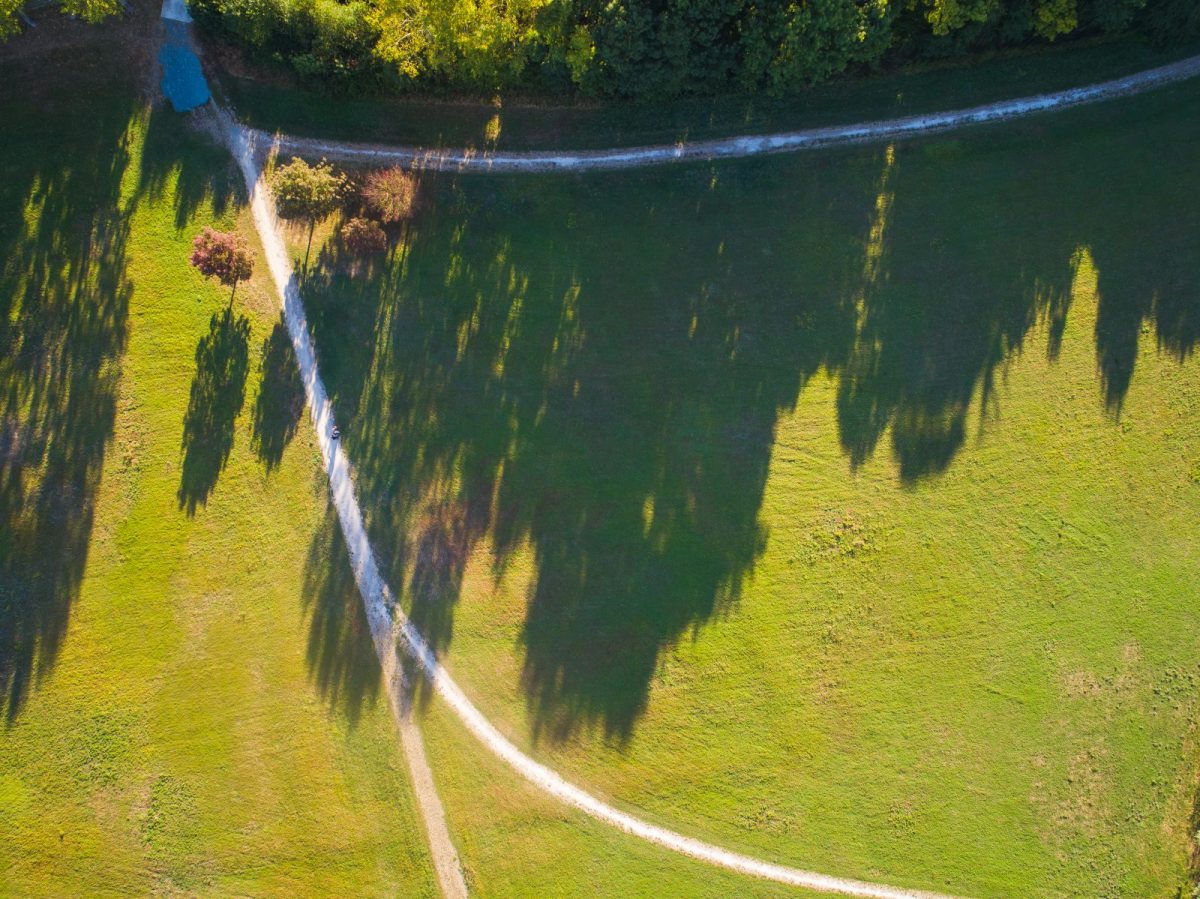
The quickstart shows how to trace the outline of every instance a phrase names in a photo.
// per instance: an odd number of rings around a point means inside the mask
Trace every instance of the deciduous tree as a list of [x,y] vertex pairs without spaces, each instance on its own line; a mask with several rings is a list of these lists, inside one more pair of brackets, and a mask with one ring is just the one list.
[[307,269],[308,257],[316,223],[330,214],[336,209],[341,199],[345,183],[343,176],[333,170],[332,166],[325,160],[311,167],[302,159],[294,157],[291,162],[277,169],[272,176],[271,183],[277,210],[282,218],[306,221],[309,225],[308,244],[306,251],[304,268]]
[[[121,11],[122,7],[120,0],[60,0],[59,5],[64,13],[75,16],[89,23],[97,23]],[[0,42],[20,30],[19,16],[26,6],[26,0],[0,0]]]
[[206,277],[216,277],[223,285],[231,287],[230,306],[239,281],[250,279],[253,271],[253,258],[245,239],[239,234],[232,232],[221,232],[207,226],[203,232],[194,238],[190,263]]

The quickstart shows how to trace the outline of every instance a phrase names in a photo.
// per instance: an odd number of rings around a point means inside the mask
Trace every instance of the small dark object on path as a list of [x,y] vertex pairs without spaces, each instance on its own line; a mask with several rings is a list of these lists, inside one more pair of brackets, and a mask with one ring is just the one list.
[[340,436],[340,430],[338,426],[334,425],[331,431],[331,435],[333,439],[338,439]]

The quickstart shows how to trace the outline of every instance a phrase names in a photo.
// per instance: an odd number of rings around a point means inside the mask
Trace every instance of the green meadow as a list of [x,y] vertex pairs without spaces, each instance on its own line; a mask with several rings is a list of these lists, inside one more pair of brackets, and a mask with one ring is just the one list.
[[[422,176],[417,212],[384,260],[349,260],[335,240],[315,251],[303,294],[376,549],[411,616],[479,707],[513,740],[570,778],[652,820],[765,858],[845,876],[982,896],[1172,896],[1187,876],[1195,779],[1200,567],[1200,368],[1191,355],[1200,332],[1199,89],[1186,86],[1088,109],[892,146],[607,175]],[[452,739],[437,701],[423,694],[436,772],[469,868],[473,852],[524,859],[568,840],[514,825],[506,845],[493,835],[500,812],[457,797],[482,763]]]
[[[143,36],[105,25],[76,74],[44,79],[38,64],[5,61],[0,76],[29,90],[0,96],[0,111],[17,129],[0,152],[0,293],[4,301],[0,564],[0,896],[436,896],[437,891],[422,830],[307,416],[294,362],[234,170],[226,153],[139,98],[139,73],[104,44]],[[671,857],[564,810],[519,781],[445,717],[429,720],[428,747],[473,895],[796,895]],[[192,235],[207,224],[243,232],[255,249],[258,273],[234,295],[201,280],[186,263]]]
[[203,281],[187,264],[193,234],[208,223],[252,233],[238,176],[225,152],[186,130],[178,116],[140,100],[136,58],[110,52],[124,26],[110,26],[73,61],[57,56],[0,67],[0,115],[4,122],[0,170],[0,896],[234,895],[437,895],[414,800],[355,595],[324,590],[326,568],[348,568],[325,525],[326,488],[276,299],[263,276],[240,288],[230,308],[228,291]]
[[[376,552],[405,609],[479,708],[519,746],[595,794],[646,819],[748,854],[823,873],[981,897],[1190,896],[1197,812],[1200,550],[1200,224],[1200,87],[1194,84],[1061,114],[889,146],[603,174],[492,176],[421,173],[415,214],[380,258],[349,258],[331,220],[318,227],[302,295]],[[425,838],[274,294],[229,154],[147,96],[153,21],[137,15],[44,50],[0,56],[0,806],[0,896],[437,896]],[[431,767],[470,891],[477,896],[808,896],[707,866],[628,837],[539,793],[481,747],[421,682],[414,695]],[[504,141],[582,145],[671,132],[700,114],[682,107],[657,123],[641,109],[514,122]],[[207,224],[246,235],[259,271],[232,296],[188,266],[192,237]],[[895,97],[891,81],[811,96],[811,114],[853,119],[852,94],[870,111],[922,109],[954,73],[923,72]],[[1148,50],[1083,48],[1062,69],[1020,56],[994,63],[1018,83],[1140,67]],[[327,131],[355,130],[366,106],[348,104]],[[699,129],[731,131],[739,112],[721,107]],[[763,108],[746,120],[766,128],[780,111]],[[999,90],[963,81],[948,96]],[[308,229],[289,230],[299,263]]]
[[685,896],[700,899],[783,899],[815,899],[828,893],[817,893],[742,876],[666,851],[593,820],[536,790],[500,761],[486,752],[443,704],[435,703],[421,722],[431,759],[436,760],[434,774],[471,895],[494,897],[553,897],[585,899],[596,896],[629,897]]

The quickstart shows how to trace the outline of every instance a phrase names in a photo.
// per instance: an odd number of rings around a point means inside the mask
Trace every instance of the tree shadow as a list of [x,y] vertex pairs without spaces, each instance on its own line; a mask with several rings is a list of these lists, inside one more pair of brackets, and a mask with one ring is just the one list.
[[1053,322],[1060,341],[1070,297],[1072,252],[1079,233],[1053,216],[1029,215],[1041,205],[1033,192],[1056,180],[1052,173],[1039,172],[1036,159],[1012,175],[986,176],[969,163],[942,165],[929,146],[885,151],[877,204],[865,249],[857,331],[847,366],[839,374],[837,403],[839,438],[853,470],[871,458],[886,433],[903,482],[909,483],[944,472],[964,445],[970,429],[968,415],[974,401],[981,410],[993,409],[996,379],[1010,359],[1020,353],[1028,334],[1040,322]]
[[[535,209],[519,180],[500,180],[495,191],[468,192],[466,180],[445,182],[434,209],[414,224],[406,254],[368,283],[346,277],[334,247],[323,254],[305,288],[305,301],[331,386],[374,546],[393,589],[436,653],[447,649],[468,564],[483,553],[498,578],[522,552],[534,559],[527,618],[520,637],[526,652],[524,678],[538,735],[562,740],[581,727],[598,727],[613,740],[626,740],[642,711],[661,651],[734,603],[767,538],[758,517],[778,413],[792,406],[806,380],[823,367],[840,365],[853,334],[854,310],[839,298],[858,261],[853,246],[813,256],[786,274],[756,275],[766,224],[786,216],[781,198],[760,228],[729,227],[722,213],[742,198],[745,184],[713,192],[708,171],[690,173],[690,201],[665,210],[646,209],[631,225],[623,201],[594,179],[574,180],[549,210]],[[374,350],[346,341],[341,314],[355,316]],[[824,243],[818,230],[790,234],[801,251]],[[831,218],[857,217],[849,200]],[[745,176],[761,190],[762,169]],[[829,173],[815,170],[805,176],[812,183]]]
[[264,340],[261,355],[261,381],[254,409],[252,447],[269,472],[279,465],[284,451],[295,435],[305,404],[305,394],[291,340],[282,318],[275,325],[269,337]]
[[244,401],[248,361],[249,320],[243,315],[235,315],[231,307],[211,316],[209,331],[198,343],[195,355],[197,369],[191,388],[188,407],[183,422],[181,480],[177,496],[179,507],[194,516],[197,506],[205,505],[218,480],[233,446],[236,420]]
[[[121,202],[121,182],[131,162],[127,130],[139,111],[118,79],[99,101],[70,95],[77,84],[32,95],[20,90],[0,92],[0,115],[8,125],[0,158],[0,708],[10,723],[18,716],[36,681],[50,673],[58,654],[86,566],[100,478],[113,430],[132,285],[127,272],[129,208]],[[87,126],[47,133],[36,126],[49,116],[53,122],[78,121]],[[9,83],[10,69],[0,66],[0,79]]]
[[[944,472],[962,448],[970,431],[969,409],[977,404],[980,431],[999,408],[995,385],[1036,326],[1046,326],[1051,361],[1057,357],[1081,266],[1094,268],[1096,283],[1095,345],[1100,391],[1107,410],[1117,417],[1134,374],[1142,334],[1154,329],[1159,349],[1182,361],[1192,353],[1200,332],[1200,275],[1195,264],[1195,247],[1200,245],[1200,219],[1183,213],[1180,198],[1200,191],[1200,170],[1189,155],[1189,137],[1146,145],[1145,128],[1188,129],[1180,109],[1197,109],[1197,99],[1150,97],[1126,111],[1134,125],[1120,125],[1111,111],[1095,110],[997,134],[981,152],[984,137],[901,146],[885,164],[880,190],[887,211],[873,216],[866,247],[858,330],[848,366],[839,376],[838,415],[840,438],[853,469],[871,457],[886,433],[903,482],[909,485]],[[1021,165],[997,167],[997,155],[1021,159]]]
[[[318,347],[323,380],[341,416],[351,418],[358,414],[358,405],[380,341],[384,324],[378,318],[386,313],[379,301],[379,280],[389,278],[406,264],[407,251],[405,246],[394,246],[388,250],[386,266],[371,263],[366,277],[356,277],[359,261],[338,241],[332,240],[320,248],[315,264],[298,278],[305,301],[306,316],[313,333],[323,335]],[[336,294],[337,303],[324,302],[323,298]]]
[[[127,340],[131,285],[127,247],[131,217],[142,199],[172,198],[180,228],[206,205],[220,213],[243,195],[226,152],[216,145],[201,145],[176,116],[147,107],[142,90],[138,36],[118,41],[109,26],[67,49],[50,47],[23,60],[0,60],[0,113],[6,125],[0,162],[0,707],[10,722],[18,716],[34,684],[53,669],[87,563],[99,482],[115,427],[121,361]],[[144,21],[135,16],[127,26],[143,32]]]
[[375,704],[381,685],[381,672],[363,607],[354,578],[350,560],[335,510],[329,505],[322,522],[312,540],[304,572],[303,603],[305,612],[309,617],[306,659],[309,672],[322,697],[330,706],[343,712],[352,727],[357,723],[364,708]]
[[[1173,208],[1180,196],[1195,196],[1200,187],[1200,173],[1195,165],[1169,165],[1186,175],[1167,185],[1159,178],[1141,186],[1151,196],[1132,197],[1136,184],[1133,171],[1126,174],[1132,183],[1117,186],[1118,201],[1125,200],[1124,209],[1112,209],[1113,220],[1094,230],[1090,248],[1096,263],[1099,304],[1095,333],[1098,365],[1107,408],[1118,417],[1136,368],[1141,334],[1153,328],[1158,349],[1182,362],[1191,355],[1200,336],[1200,268],[1196,263],[1196,247],[1200,245],[1200,217],[1194,216],[1180,228],[1154,214],[1156,210]],[[1161,167],[1180,150],[1170,146],[1144,163]],[[1130,251],[1128,234],[1140,234],[1135,253]]]
[[[1104,373],[1106,348],[1155,327],[1160,348],[1182,360],[1195,347],[1198,296],[1192,267],[1200,222],[1181,207],[1200,174],[1180,149],[1169,166],[1154,168],[1133,148],[1144,130],[1100,116],[1101,128],[1066,120],[1049,137],[1041,126],[906,146],[653,172],[548,179],[430,177],[404,252],[368,278],[349,278],[335,245],[322,252],[304,289],[305,302],[382,571],[437,654],[452,642],[456,604],[483,568],[498,585],[526,584],[526,612],[517,632],[533,738],[561,741],[592,730],[620,745],[632,736],[665,651],[734,607],[770,536],[760,516],[778,421],[820,373],[834,380],[836,435],[852,473],[888,442],[902,484],[911,488],[944,472],[1000,409],[1003,375],[1037,328],[1045,328],[1051,360],[1058,356],[1085,255],[1094,260],[1099,288],[1097,325],[1098,403],[1128,388]],[[1127,208],[1149,210],[1132,240]],[[1130,145],[1098,154],[1096,146],[1116,139]],[[1164,248],[1146,255],[1143,241]]]
[[[194,128],[189,130],[189,159],[186,163],[179,152],[179,136],[183,127],[181,117],[164,104],[150,108],[143,141],[138,196],[156,204],[169,195],[175,210],[175,227],[181,229],[187,227],[202,208],[216,218],[222,217],[232,204],[241,205],[245,196],[244,185],[228,150],[215,140],[207,139],[202,129]],[[193,121],[208,113],[202,109],[193,114]]]

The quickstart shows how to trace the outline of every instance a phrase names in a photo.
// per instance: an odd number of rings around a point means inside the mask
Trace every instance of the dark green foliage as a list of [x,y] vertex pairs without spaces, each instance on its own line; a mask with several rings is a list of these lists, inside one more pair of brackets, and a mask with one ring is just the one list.
[[892,42],[893,9],[888,3],[863,3],[856,0],[812,0],[806,3],[781,6],[760,3],[743,22],[743,64],[740,71],[741,82],[750,89],[763,83],[774,92],[783,92],[826,79],[844,71],[852,64],[877,62]]
[[[309,249],[316,222],[332,213],[340,201],[345,188],[345,177],[334,171],[328,162],[323,159],[316,165],[311,166],[301,159],[294,156],[291,162],[278,168],[270,178],[277,211],[283,219],[306,221],[309,226]],[[307,249],[303,268],[307,268]]]
[[[119,13],[122,7],[119,0],[58,0],[57,4],[63,12],[93,24],[101,22]],[[18,16],[27,6],[26,0],[0,0],[0,42],[22,29]]]
[[303,77],[331,87],[381,85],[485,91],[507,88],[576,90],[589,95],[654,98],[744,90],[784,94],[851,70],[957,57],[972,53],[1064,39],[1137,31],[1157,42],[1185,38],[1200,31],[1200,12],[1192,0],[756,0],[517,0],[504,4],[463,4],[440,0],[298,0],[195,0],[193,6],[202,22],[233,37],[264,59],[286,62]]
[[333,87],[354,82],[358,86],[383,77],[385,67],[377,55],[378,31],[367,22],[368,4],[363,2],[339,3],[334,0],[302,0],[292,3],[281,0],[202,0],[189,6],[202,26],[228,34],[263,61],[286,61],[300,76]]
[[1177,41],[1192,39],[1200,35],[1200,5],[1193,0],[1158,0],[1158,2],[1147,2],[1144,8],[1140,9],[1135,20],[1140,31],[1146,34],[1156,44],[1165,45]]

